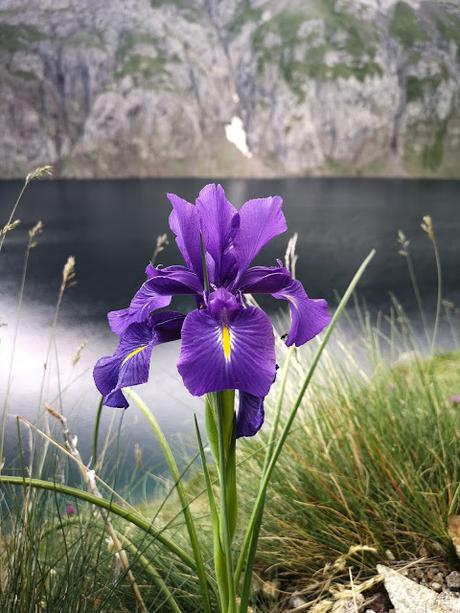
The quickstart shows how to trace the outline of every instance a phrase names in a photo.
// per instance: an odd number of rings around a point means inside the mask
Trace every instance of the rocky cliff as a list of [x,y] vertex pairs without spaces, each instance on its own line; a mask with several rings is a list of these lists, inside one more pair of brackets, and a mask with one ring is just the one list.
[[[458,1],[379,0],[2,0],[0,15],[0,176],[20,177],[37,165],[53,162],[59,176],[86,177],[182,175],[259,176],[321,174],[370,174],[460,176],[460,6]],[[226,139],[225,127],[235,116],[241,119],[250,153],[245,155]]]

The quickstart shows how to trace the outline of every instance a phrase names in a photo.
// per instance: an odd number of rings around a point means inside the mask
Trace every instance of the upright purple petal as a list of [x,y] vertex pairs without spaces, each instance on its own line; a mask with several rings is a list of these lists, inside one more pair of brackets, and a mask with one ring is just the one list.
[[203,277],[201,255],[201,243],[200,239],[201,227],[197,207],[176,195],[169,192],[168,198],[173,207],[169,220],[170,227],[176,236],[176,242],[181,253],[188,267],[192,269],[202,281]]
[[272,294],[273,298],[286,300],[290,303],[291,325],[286,342],[288,346],[293,344],[300,346],[317,335],[329,324],[331,319],[326,301],[322,299],[310,299],[299,281],[292,278],[288,270],[284,267],[279,265],[278,267],[252,267],[244,273],[238,283],[238,289],[244,293],[253,293]]
[[200,396],[209,392],[222,391],[226,389],[236,389],[263,397],[267,394],[275,376],[275,352],[273,330],[270,321],[263,311],[257,308],[241,308],[227,323],[214,318],[208,309],[196,310],[187,315],[182,330],[182,342],[178,368],[185,385],[192,395]]
[[108,406],[125,408],[129,405],[121,390],[125,387],[145,383],[148,379],[151,353],[154,346],[166,342],[179,339],[182,325],[185,316],[176,312],[163,312],[152,315],[147,321],[131,324],[123,333],[116,351],[112,356],[100,358],[94,369],[94,378],[97,388],[104,397],[104,404]]
[[247,437],[254,436],[260,429],[264,420],[264,398],[262,397],[255,396],[246,392],[240,392],[239,397],[239,407],[236,422],[236,437]]
[[254,258],[265,245],[276,236],[286,231],[287,227],[285,217],[281,210],[282,204],[282,199],[278,196],[263,198],[249,200],[243,205],[239,211],[240,219],[240,227],[234,239],[234,247],[240,275],[247,269]]
[[239,227],[239,216],[236,208],[226,199],[224,191],[221,185],[208,184],[201,191],[197,199],[196,204],[200,217],[204,243],[207,251],[213,258],[215,265],[215,269],[212,281],[218,283],[221,281],[225,255]]

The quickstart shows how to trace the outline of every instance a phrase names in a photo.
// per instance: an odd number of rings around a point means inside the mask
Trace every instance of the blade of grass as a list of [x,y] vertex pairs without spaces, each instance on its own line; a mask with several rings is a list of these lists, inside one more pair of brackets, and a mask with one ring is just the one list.
[[327,345],[331,335],[358,283],[364,272],[375,254],[375,250],[372,250],[358,269],[344,294],[324,335],[317,349],[300,390],[288,416],[282,431],[266,469],[262,476],[260,487],[247,529],[241,550],[235,574],[235,584],[238,585],[244,565],[246,560],[246,565],[240,609],[240,613],[246,613],[248,605],[253,566],[258,536],[265,503],[266,493],[271,476],[304,396],[324,349]]
[[165,598],[165,603],[168,603],[174,613],[182,613],[173,595],[165,582],[151,561],[145,555],[140,552],[138,548],[133,542],[120,532],[117,532],[119,538],[123,543],[125,547],[130,553],[134,559],[138,561],[145,571],[151,577],[153,581]]
[[176,484],[178,494],[180,499],[192,550],[195,558],[197,572],[202,592],[204,610],[209,613],[212,611],[210,601],[205,567],[192,514],[189,507],[188,498],[182,483],[181,476],[175,459],[170,446],[159,425],[153,414],[137,393],[128,388],[123,391],[130,400],[134,401],[148,422],[159,444],[167,463],[172,476]]
[[191,556],[163,534],[161,530],[156,529],[138,513],[130,511],[111,501],[93,495],[87,492],[74,487],[49,481],[24,477],[7,476],[0,475],[0,484],[20,485],[29,488],[35,488],[60,493],[89,503],[106,510],[112,513],[134,525],[156,539],[172,553],[178,557],[187,566],[196,572],[197,571],[195,561]]
[[275,408],[273,424],[267,449],[265,459],[263,473],[265,471],[272,454],[280,420],[284,396],[289,370],[290,361],[296,347],[291,346],[288,351],[282,369],[282,373],[277,402]]

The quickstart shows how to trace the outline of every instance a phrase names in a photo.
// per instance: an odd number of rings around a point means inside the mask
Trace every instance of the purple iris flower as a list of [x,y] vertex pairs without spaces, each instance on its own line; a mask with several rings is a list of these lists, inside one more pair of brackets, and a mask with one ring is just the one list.
[[[95,382],[107,406],[127,407],[128,403],[122,392],[123,387],[146,382],[148,378],[151,353],[154,345],[181,338],[181,347],[178,370],[188,391],[195,396],[231,389],[239,390],[239,406],[237,418],[237,436],[252,436],[260,429],[264,418],[263,402],[275,378],[276,366],[273,327],[267,315],[259,308],[245,306],[244,294],[271,294],[274,298],[287,301],[290,305],[291,323],[285,345],[302,345],[322,331],[331,322],[326,301],[309,299],[300,281],[294,279],[280,261],[273,267],[250,266],[256,255],[272,239],[287,230],[286,220],[281,210],[282,199],[278,196],[249,200],[238,211],[226,198],[221,185],[209,184],[202,189],[194,205],[173,194],[167,194],[172,206],[169,224],[187,266],[155,267],[149,264],[146,270],[147,279],[133,298],[128,308],[110,312],[108,318],[111,328],[121,339],[113,356],[99,359],[94,370]],[[168,307],[174,295],[188,295],[195,296],[197,308],[185,316],[176,312],[158,310]],[[210,289],[205,292],[206,276]],[[207,268],[203,272],[203,258]]]

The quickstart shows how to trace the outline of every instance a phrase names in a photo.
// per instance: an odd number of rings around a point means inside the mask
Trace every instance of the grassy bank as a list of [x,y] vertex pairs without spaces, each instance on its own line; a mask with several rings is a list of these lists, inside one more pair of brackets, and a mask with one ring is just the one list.
[[[391,336],[370,325],[359,336],[341,335],[324,357],[274,475],[268,495],[254,580],[260,586],[269,579],[276,588],[272,601],[261,591],[257,610],[283,610],[293,588],[303,591],[303,598],[313,601],[326,594],[331,580],[348,582],[350,567],[356,581],[374,575],[376,562],[396,559],[406,561],[426,556],[437,556],[454,563],[447,527],[447,517],[457,511],[460,476],[459,444],[460,432],[460,407],[452,397],[460,391],[460,353],[454,352],[428,358],[406,353],[395,364],[388,361],[390,337],[397,337],[404,348],[412,341],[399,325],[394,322]],[[135,609],[131,589],[99,515],[83,504],[48,493],[11,489],[8,504],[3,503],[0,610],[126,611]],[[130,564],[150,611],[168,611],[168,592],[172,592],[182,611],[200,611],[199,594],[194,573],[178,562],[154,538],[115,518],[114,526],[130,556]],[[188,550],[187,539],[174,482],[166,481],[158,498],[135,504],[157,529]],[[261,472],[270,429],[266,426],[259,437],[243,442],[239,451],[240,520],[243,527],[255,494],[256,477]],[[205,508],[204,479],[193,462],[183,476],[203,547],[211,559],[211,527]],[[289,360],[283,404],[289,406],[314,347],[305,351],[285,352],[284,361]],[[283,377],[279,377],[266,412],[270,422]],[[332,564],[352,547],[358,551],[337,568]],[[71,501],[76,513],[68,517],[62,503]],[[130,508],[130,493],[125,491],[123,505]]]

